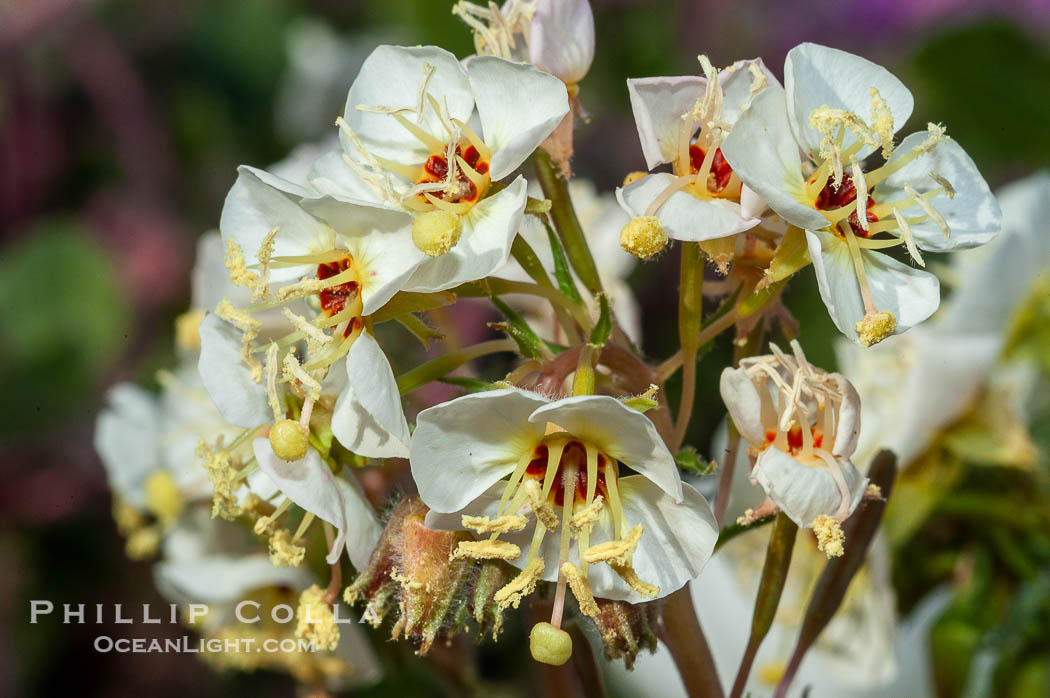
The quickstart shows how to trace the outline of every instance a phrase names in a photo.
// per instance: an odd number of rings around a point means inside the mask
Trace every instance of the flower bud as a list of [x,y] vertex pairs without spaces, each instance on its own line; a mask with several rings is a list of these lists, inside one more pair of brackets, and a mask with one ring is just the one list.
[[416,216],[412,226],[412,239],[417,248],[432,257],[438,257],[448,252],[457,244],[461,234],[460,218],[455,213],[441,210],[432,210]]
[[669,238],[663,226],[658,218],[654,216],[643,216],[634,218],[622,229],[620,237],[620,244],[623,249],[641,259],[647,259],[658,253],[667,245]]
[[530,650],[534,659],[539,662],[560,667],[572,656],[572,641],[570,635],[565,631],[555,627],[548,622],[541,622],[534,625],[530,633]]
[[298,423],[287,419],[276,422],[271,428],[269,438],[271,446],[275,454],[283,460],[290,462],[298,461],[306,456],[308,445],[307,436]]
[[659,603],[630,604],[624,601],[601,599],[595,599],[599,609],[599,614],[592,619],[600,634],[604,645],[604,653],[607,660],[622,658],[627,669],[631,670],[640,649],[648,649],[650,653],[655,652],[657,645],[655,630],[659,621]]

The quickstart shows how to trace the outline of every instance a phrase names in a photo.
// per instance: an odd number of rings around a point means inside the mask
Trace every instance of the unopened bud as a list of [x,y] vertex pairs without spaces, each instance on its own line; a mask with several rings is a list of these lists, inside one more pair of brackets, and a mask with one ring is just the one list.
[[551,623],[541,622],[534,625],[530,633],[530,649],[532,656],[536,661],[546,664],[557,666],[562,666],[572,655],[572,641],[570,635],[565,631],[555,627]]
[[290,462],[298,461],[306,456],[308,445],[307,436],[298,423],[287,419],[276,422],[272,427],[269,436],[271,446],[275,454],[283,460]]
[[641,259],[648,259],[661,251],[668,243],[668,236],[663,226],[658,218],[654,216],[635,217],[622,229],[620,237],[620,244],[623,249]]
[[440,210],[433,210],[416,216],[412,226],[412,239],[417,248],[429,256],[438,257],[450,251],[458,242],[461,233],[460,218],[452,212]]

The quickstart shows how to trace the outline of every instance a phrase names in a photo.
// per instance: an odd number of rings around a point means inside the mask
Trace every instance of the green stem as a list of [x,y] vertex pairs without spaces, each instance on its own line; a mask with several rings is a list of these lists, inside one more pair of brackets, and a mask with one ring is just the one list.
[[442,377],[465,363],[485,355],[502,352],[515,352],[515,343],[509,339],[498,339],[484,342],[466,347],[443,355],[430,360],[398,377],[397,382],[399,392],[404,395],[426,384]]
[[[550,279],[545,268],[533,249],[519,233],[514,239],[511,251],[514,258],[528,275],[540,286],[555,289],[554,285]],[[576,344],[581,340],[573,318],[561,305],[550,301],[558,322],[564,331],[569,344]]]
[[532,295],[544,298],[557,307],[564,308],[581,327],[588,327],[591,321],[587,312],[581,305],[574,302],[558,290],[550,287],[534,283],[515,281],[490,277],[478,282],[470,282],[457,287],[451,290],[458,296],[469,297],[488,297],[493,295],[516,294]]
[[798,527],[781,511],[776,516],[771,534],[756,600],[749,640],[729,698],[738,698],[742,695],[759,647],[771,628],[787,578]]
[[533,157],[540,184],[546,198],[552,202],[550,215],[564,246],[571,265],[582,283],[593,294],[601,293],[602,289],[598,271],[573,206],[569,192],[568,182],[546,152],[538,149]]
[[704,263],[698,242],[684,242],[681,246],[680,279],[678,314],[679,338],[683,362],[682,390],[672,443],[672,452],[677,451],[684,440],[693,409],[695,398],[697,368],[696,363],[702,323],[702,295]]

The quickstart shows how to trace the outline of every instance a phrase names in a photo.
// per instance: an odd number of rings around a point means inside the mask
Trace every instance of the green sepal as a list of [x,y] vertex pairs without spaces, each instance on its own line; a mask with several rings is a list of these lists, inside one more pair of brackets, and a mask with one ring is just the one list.
[[456,294],[449,291],[444,291],[432,293],[403,292],[396,294],[381,308],[370,316],[376,324],[396,319],[407,313],[416,313],[450,305],[456,301]]
[[703,476],[709,475],[716,469],[718,465],[716,461],[709,461],[701,458],[695,447],[691,446],[685,446],[675,454],[675,463],[681,470]]
[[593,346],[600,348],[604,346],[608,340],[611,333],[612,325],[610,308],[608,300],[606,295],[603,293],[598,295],[599,305],[599,316],[594,326],[590,335],[589,343]]

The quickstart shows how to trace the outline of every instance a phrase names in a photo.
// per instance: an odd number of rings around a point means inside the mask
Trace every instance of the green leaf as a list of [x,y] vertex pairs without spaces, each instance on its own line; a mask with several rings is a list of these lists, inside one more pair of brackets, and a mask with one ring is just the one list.
[[423,312],[455,303],[457,295],[448,291],[443,292],[427,293],[399,292],[381,308],[370,316],[374,323],[380,323],[396,319],[405,314]]
[[554,271],[559,290],[567,297],[578,303],[582,300],[579,294],[575,281],[572,276],[564,249],[559,238],[545,217],[543,223],[546,230],[554,261]]
[[612,325],[610,308],[608,300],[606,295],[603,293],[598,296],[600,312],[599,317],[594,326],[590,335],[589,343],[594,346],[600,348],[604,346],[608,340],[611,332]]
[[713,461],[709,461],[700,457],[695,447],[691,446],[684,446],[675,456],[675,461],[677,466],[682,470],[704,476],[711,474],[718,466],[717,462]]
[[505,332],[518,346],[520,353],[527,358],[550,358],[552,353],[524,319],[508,305],[496,296],[491,296],[492,302],[508,321],[503,323],[489,323],[490,327]]
[[446,376],[438,379],[437,381],[462,388],[469,393],[475,393],[493,390],[498,387],[494,384],[474,378],[462,376]]

